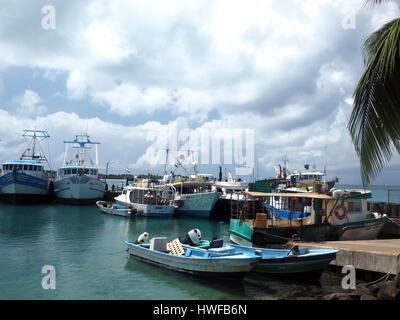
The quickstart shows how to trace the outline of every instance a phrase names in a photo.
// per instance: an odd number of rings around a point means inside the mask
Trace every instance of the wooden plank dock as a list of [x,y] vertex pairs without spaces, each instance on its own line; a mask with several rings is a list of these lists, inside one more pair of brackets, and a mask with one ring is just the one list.
[[346,241],[309,242],[295,242],[291,241],[287,244],[292,245],[306,246],[310,248],[328,248],[340,250],[335,259],[330,264],[337,266],[352,265],[357,269],[374,272],[396,275],[400,273],[400,239],[385,239],[383,240],[368,240]]

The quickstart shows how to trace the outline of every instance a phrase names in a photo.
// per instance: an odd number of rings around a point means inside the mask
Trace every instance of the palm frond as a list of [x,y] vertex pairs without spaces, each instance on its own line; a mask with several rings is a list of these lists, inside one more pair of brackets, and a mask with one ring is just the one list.
[[375,177],[390,160],[393,153],[393,146],[400,153],[400,44],[400,19],[396,19],[389,22],[376,31],[364,42],[363,49],[366,68],[355,90],[353,108],[348,126],[353,143],[360,160],[362,183],[368,185],[371,177]]

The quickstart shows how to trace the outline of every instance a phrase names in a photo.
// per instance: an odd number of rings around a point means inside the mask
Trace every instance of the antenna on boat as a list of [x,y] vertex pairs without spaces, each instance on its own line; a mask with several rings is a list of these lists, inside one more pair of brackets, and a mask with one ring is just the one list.
[[282,158],[283,164],[283,178],[286,179],[287,177],[287,164],[288,160],[286,155]]
[[[40,146],[40,142],[45,139],[50,137],[50,136],[46,131],[40,130],[35,130],[37,129],[33,130],[24,130],[24,132],[23,137],[29,141],[27,149],[24,152],[20,158],[20,160],[37,160],[41,161],[42,160],[47,162],[47,159],[43,151]],[[28,154],[31,149],[28,147],[32,144],[32,151],[31,154]],[[39,149],[39,152],[37,153],[37,149]],[[35,148],[37,144],[38,148]]]
[[168,163],[169,159],[169,149],[167,146],[166,151],[166,158],[164,166],[164,169],[163,170],[165,175],[167,174],[166,167]]
[[327,159],[327,144],[325,147],[325,157],[324,172],[324,183],[326,183],[326,175]]

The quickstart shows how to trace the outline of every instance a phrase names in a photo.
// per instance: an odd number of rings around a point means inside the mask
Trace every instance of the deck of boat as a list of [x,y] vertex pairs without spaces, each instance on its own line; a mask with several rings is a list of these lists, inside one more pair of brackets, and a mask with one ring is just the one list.
[[287,245],[294,245],[294,244],[311,248],[328,248],[341,250],[330,264],[338,266],[351,265],[357,269],[375,272],[384,273],[396,274],[400,273],[400,239],[385,239],[383,240],[368,240],[346,241],[307,242],[297,242],[289,241]]
[[260,222],[256,223],[256,221],[252,219],[245,219],[244,222],[248,224],[251,230],[252,228],[252,231],[254,227],[261,227],[263,228],[267,226],[268,227],[298,227],[307,225],[311,225],[312,223],[311,217],[305,217],[307,218],[299,219],[273,219],[275,220],[270,219],[266,219],[264,223]]

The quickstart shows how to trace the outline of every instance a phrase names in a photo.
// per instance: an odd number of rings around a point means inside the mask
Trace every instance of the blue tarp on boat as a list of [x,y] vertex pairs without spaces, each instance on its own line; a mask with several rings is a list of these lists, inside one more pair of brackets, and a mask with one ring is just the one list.
[[275,217],[278,217],[284,219],[293,219],[304,218],[310,216],[311,213],[309,212],[297,212],[299,211],[292,212],[285,210],[278,209],[268,204],[264,204],[265,207],[273,210]]
[[127,209],[127,207],[122,205],[113,205],[113,209]]

